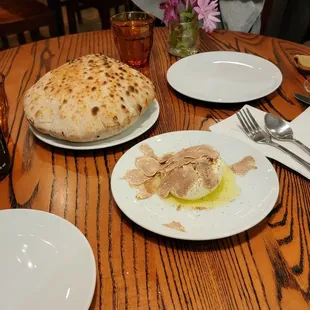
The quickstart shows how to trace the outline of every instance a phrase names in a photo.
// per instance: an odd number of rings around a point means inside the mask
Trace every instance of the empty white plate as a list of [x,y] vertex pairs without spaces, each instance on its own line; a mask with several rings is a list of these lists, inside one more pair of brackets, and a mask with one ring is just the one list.
[[[149,230],[158,234],[179,239],[196,240],[208,240],[221,238],[233,235],[249,229],[261,221],[272,209],[278,197],[279,186],[277,174],[269,161],[258,151],[242,141],[222,135],[203,131],[178,131],[152,137],[136,145],[126,152],[117,163],[113,171],[111,182],[113,196],[118,206],[132,221]],[[187,147],[203,144],[207,144],[219,151],[221,156],[226,163],[232,164],[250,155],[254,157],[256,161],[257,169],[251,171],[243,177],[236,177],[236,182],[241,191],[238,197],[227,205],[206,210],[199,210],[183,209],[179,210],[174,206],[161,199],[158,195],[154,195],[150,198],[142,200],[136,199],[137,189],[131,188],[126,180],[122,179],[127,170],[135,168],[135,159],[143,155],[139,149],[141,143],[145,143],[152,147],[157,156],[161,156],[170,152],[175,152]],[[173,221],[180,222],[187,232],[183,232],[163,226]]]
[[226,52],[207,52],[198,54],[181,59],[172,65],[167,72],[167,78],[170,85],[179,92],[195,99],[212,102],[235,103],[248,101],[264,97],[277,89],[282,84],[282,75],[279,69],[272,63],[260,57],[249,54],[234,52]]
[[46,212],[22,209],[0,210],[0,247],[1,251],[0,260],[0,309],[13,310],[29,309],[34,310],[54,310],[58,309],[75,310],[82,310],[89,309],[95,288],[96,278],[96,266],[92,249],[83,234],[73,225],[62,218]]
[[90,150],[101,149],[110,147],[115,146],[127,142],[136,138],[144,133],[152,127],[155,123],[159,117],[160,107],[157,101],[155,99],[148,109],[134,124],[127,129],[121,133],[117,135],[107,139],[91,142],[71,142],[63,140],[58,139],[48,135],[43,134],[38,131],[29,123],[29,127],[35,136],[40,140],[50,145],[61,148],[76,150]]

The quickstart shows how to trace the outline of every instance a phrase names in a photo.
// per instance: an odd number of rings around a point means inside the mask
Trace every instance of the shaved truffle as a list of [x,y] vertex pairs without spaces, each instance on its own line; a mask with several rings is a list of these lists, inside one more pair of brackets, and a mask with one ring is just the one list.
[[[200,175],[194,170],[192,166],[184,166],[174,171],[167,176],[171,178],[171,183],[173,184],[170,191],[173,195],[180,198],[187,194],[193,185],[197,182],[200,177]],[[173,172],[178,172],[176,173]]]
[[145,144],[141,144],[140,147],[140,151],[146,156],[151,157],[157,159],[157,157],[154,152],[152,148],[149,145]]
[[251,156],[247,156],[238,162],[230,166],[231,171],[237,175],[242,176],[246,175],[249,171],[253,169],[257,169],[255,159]]
[[204,186],[209,189],[213,189],[219,184],[219,180],[215,174],[214,173],[211,165],[205,160],[203,160],[199,162],[196,167],[196,170],[202,178],[203,180]]
[[155,175],[154,177],[148,180],[143,184],[139,186],[139,193],[135,196],[139,199],[145,199],[150,197],[155,194],[157,190],[161,180],[159,175]]
[[[205,145],[195,146],[183,149],[176,153],[169,153],[159,157],[155,154],[152,148],[146,144],[141,144],[140,149],[144,156],[137,158],[135,162],[136,169],[128,171],[125,177],[131,186],[136,186],[140,189],[136,197],[139,199],[145,199],[150,197],[156,192],[161,198],[166,198],[171,194],[179,198],[187,196],[189,192],[193,190],[193,185],[203,185],[205,188],[213,190],[219,183],[221,179],[212,168],[213,161],[219,159],[219,153],[209,146]],[[139,175],[137,170],[140,171]],[[155,188],[153,185],[156,183]]]
[[127,171],[124,177],[124,179],[128,181],[128,183],[132,186],[137,186],[142,184],[148,180],[151,179],[145,175],[141,170],[137,169],[133,169],[128,171]]
[[159,157],[159,161],[162,165],[164,163],[169,159],[174,156],[173,153],[168,153],[166,154],[160,158]]
[[175,161],[169,164],[163,166],[163,170],[166,172],[169,172],[175,169],[189,164],[193,162],[195,162],[195,160],[186,158],[182,158],[177,161]]
[[181,223],[176,221],[173,221],[167,224],[162,224],[162,225],[167,227],[173,229],[183,232],[186,232],[185,228],[183,227]]
[[142,171],[145,175],[150,177],[155,175],[158,171],[160,167],[160,163],[155,159],[151,157],[145,156],[146,157],[141,157],[136,159],[136,167]]

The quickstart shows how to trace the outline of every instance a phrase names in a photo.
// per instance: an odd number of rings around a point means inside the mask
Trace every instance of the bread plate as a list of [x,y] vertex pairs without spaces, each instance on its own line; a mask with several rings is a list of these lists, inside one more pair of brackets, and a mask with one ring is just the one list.
[[41,133],[37,130],[29,123],[29,127],[32,132],[37,138],[43,142],[55,147],[74,150],[93,150],[106,148],[118,145],[129,141],[134,139],[138,137],[150,129],[154,125],[157,120],[159,116],[160,108],[156,98],[149,107],[137,121],[130,127],[124,131],[117,135],[109,138],[97,141],[89,142],[71,142],[63,140],[58,139],[48,135]]

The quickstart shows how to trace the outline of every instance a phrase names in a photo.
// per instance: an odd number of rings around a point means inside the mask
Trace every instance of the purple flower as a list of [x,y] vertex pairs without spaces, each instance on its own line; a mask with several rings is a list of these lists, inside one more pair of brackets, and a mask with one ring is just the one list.
[[220,21],[216,16],[221,15],[218,11],[218,0],[198,0],[197,2],[197,6],[193,8],[198,15],[198,19],[203,21],[203,28],[205,31],[210,33],[216,29],[216,22],[220,22]]
[[160,4],[160,9],[164,10],[164,17],[163,21],[166,22],[178,20],[178,6],[180,2],[180,0],[166,0]]

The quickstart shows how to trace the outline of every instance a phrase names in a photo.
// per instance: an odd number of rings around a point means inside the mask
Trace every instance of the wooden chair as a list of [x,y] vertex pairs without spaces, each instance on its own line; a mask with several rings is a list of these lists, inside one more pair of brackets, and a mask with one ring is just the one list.
[[83,23],[81,11],[84,9],[86,9],[94,6],[94,0],[61,0],[63,1],[57,0],[47,0],[49,4],[49,6],[53,6],[55,3],[55,1],[59,1],[59,8],[63,6],[65,6],[66,7],[67,17],[69,29],[69,33],[72,34],[77,32],[77,21],[78,20],[79,25]]
[[[82,24],[82,19],[81,10],[82,8],[80,4],[80,1],[76,0],[65,0],[61,1],[61,6],[65,6],[66,8],[70,35],[77,32],[77,28],[76,17],[76,15],[79,23],[80,24]],[[59,1],[61,0],[57,0]]]
[[47,6],[34,0],[0,0],[0,35],[4,48],[8,48],[9,44],[7,36],[13,34],[17,34],[18,40],[20,44],[26,43],[24,35],[24,31],[30,31],[31,37],[34,41],[41,39],[39,28],[43,26],[49,26],[51,36],[57,36],[58,34],[55,16],[54,12],[50,10]]
[[272,8],[273,4],[273,0],[265,0],[265,2],[262,14],[261,30],[261,34],[264,35],[266,31],[268,24],[268,22]]
[[93,0],[73,0],[74,4],[74,8],[76,13],[79,24],[81,24],[83,23],[82,14],[81,16],[81,11],[88,8],[93,7]]
[[120,13],[120,8],[123,7],[125,11],[133,10],[133,5],[132,1],[128,0],[94,0],[94,6],[98,9],[101,21],[102,27],[102,29],[109,29],[111,25],[110,24],[110,10],[113,9],[115,10],[115,14]]
[[310,21],[309,19],[309,24],[307,32],[305,36],[304,41],[310,41]]
[[69,29],[69,33],[72,34],[77,32],[76,13],[78,18],[79,23],[82,23],[82,18],[80,9],[79,4],[80,1],[76,0],[46,0],[47,2],[48,7],[55,12],[57,24],[59,35],[64,35],[65,33],[63,16],[62,11],[62,7],[66,7],[67,18],[68,22]]

